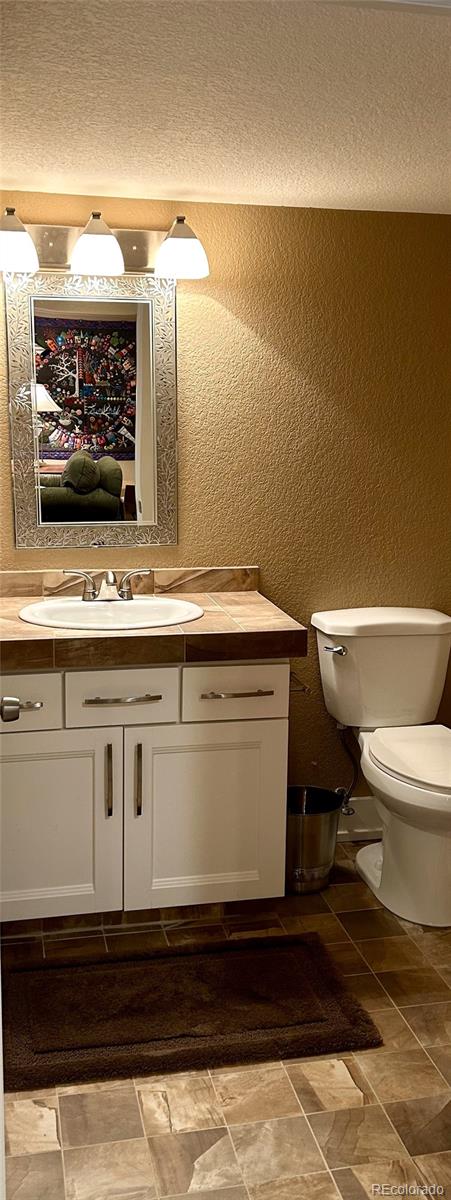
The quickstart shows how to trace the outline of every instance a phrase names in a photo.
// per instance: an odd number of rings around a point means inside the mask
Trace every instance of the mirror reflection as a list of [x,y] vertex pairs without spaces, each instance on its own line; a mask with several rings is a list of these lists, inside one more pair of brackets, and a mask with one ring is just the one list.
[[156,441],[154,388],[153,384],[152,301],[32,298],[32,329],[34,366],[33,399],[39,522],[57,524],[121,522],[156,523]]

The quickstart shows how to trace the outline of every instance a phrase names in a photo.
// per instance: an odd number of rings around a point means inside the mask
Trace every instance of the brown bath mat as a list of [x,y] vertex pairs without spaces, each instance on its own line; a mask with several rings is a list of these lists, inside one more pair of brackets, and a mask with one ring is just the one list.
[[135,956],[117,960],[5,970],[3,979],[5,1082],[9,1092],[58,1084],[213,1067],[231,1063],[243,1063],[376,1047],[382,1041],[370,1018],[350,994],[316,933],[293,937],[220,942],[202,949],[197,946],[157,950],[147,957]]

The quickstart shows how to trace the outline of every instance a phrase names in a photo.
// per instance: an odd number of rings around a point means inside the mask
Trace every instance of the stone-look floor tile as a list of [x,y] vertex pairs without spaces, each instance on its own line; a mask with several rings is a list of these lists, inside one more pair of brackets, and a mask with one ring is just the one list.
[[387,1113],[410,1154],[414,1156],[439,1153],[451,1150],[451,1092],[440,1095],[407,1101],[386,1104]]
[[10,1156],[34,1154],[55,1151],[61,1149],[58,1127],[57,1100],[47,1099],[38,1098],[12,1101],[5,1105],[6,1152]]
[[[376,1194],[397,1195],[408,1195],[407,1190],[391,1192],[391,1188],[400,1189],[406,1189],[410,1187],[418,1187],[424,1183],[421,1172],[408,1157],[400,1159],[383,1162],[376,1161],[369,1164],[340,1169],[332,1173],[343,1200],[372,1200]],[[380,1187],[381,1191],[375,1193],[375,1187]],[[384,1194],[381,1189],[389,1189]]]
[[14,1158],[6,1158],[6,1200],[65,1200],[65,1192],[62,1159],[62,1154],[56,1151],[51,1153],[36,1153],[29,1156],[22,1156]]
[[82,933],[88,929],[91,931],[94,929],[100,930],[102,926],[102,913],[90,913],[88,914],[59,916],[44,918],[42,922],[43,933],[46,935],[59,932],[60,934],[64,933],[75,932]]
[[273,1067],[260,1067],[253,1070],[242,1071],[234,1069],[215,1073],[214,1084],[224,1117],[228,1125],[234,1125],[267,1120],[272,1118],[285,1117],[299,1114],[301,1110],[282,1065]]
[[331,870],[329,878],[330,884],[359,882],[360,878],[353,862],[350,858],[343,853],[339,858],[336,857],[335,862]]
[[357,1062],[361,1063],[367,1078],[382,1103],[439,1094],[447,1091],[447,1084],[423,1050],[419,1048],[415,1050],[381,1053],[367,1053],[364,1058],[356,1055]]
[[222,1128],[186,1133],[160,1135],[149,1139],[149,1147],[153,1163],[158,1196],[165,1197],[175,1195],[230,1187],[242,1183],[241,1173],[238,1167],[228,1132]]
[[369,969],[367,964],[356,947],[351,941],[330,944],[328,948],[331,957],[341,972],[344,976],[367,973]]
[[21,921],[10,921],[2,922],[0,926],[2,943],[5,938],[11,938],[14,940],[20,940],[25,937],[38,937],[42,935],[43,922],[42,919],[25,919]]
[[348,1109],[374,1103],[376,1099],[371,1087],[357,1062],[351,1058],[344,1058],[289,1065],[285,1068],[306,1114],[323,1110]]
[[200,945],[210,942],[220,942],[226,940],[226,932],[223,925],[213,923],[209,925],[194,925],[177,928],[166,928],[166,936],[170,946],[178,946],[195,943]]
[[272,909],[283,919],[284,916],[302,916],[320,914],[329,912],[329,908],[325,898],[328,892],[318,892],[309,894],[298,894],[289,895],[269,901]]
[[[133,910],[128,911],[120,910],[113,910],[102,913],[102,925],[105,930],[116,930],[123,929],[124,932],[134,929],[153,928],[159,928],[161,920],[160,909],[155,909]],[[180,912],[185,910],[176,910]]]
[[[279,900],[272,898],[262,898],[240,901],[225,901],[223,907],[223,920],[235,918],[248,919],[257,919],[270,916],[275,917],[277,914],[276,904],[288,902],[298,899],[295,897],[283,897]],[[313,911],[323,911],[318,908]],[[323,909],[327,909],[326,904]]]
[[156,949],[167,947],[167,942],[163,931],[161,930],[144,931],[125,933],[116,933],[106,932],[106,941],[109,957],[119,958],[141,953],[150,954]]
[[[138,1090],[139,1087],[155,1084],[160,1085],[166,1081],[178,1081],[185,1078],[196,1078],[194,1077],[206,1078],[210,1073],[205,1070],[196,1070],[180,1072],[164,1075],[160,1074],[149,1074],[145,1076],[134,1077],[132,1082]],[[125,1083],[130,1084],[131,1080],[124,1080]]]
[[245,920],[242,922],[239,918],[224,920],[224,925],[227,938],[231,940],[239,940],[249,938],[263,938],[268,937],[285,936],[285,931],[277,917],[266,920],[265,919],[255,920]]
[[364,1058],[368,1055],[385,1053],[389,1050],[419,1050],[418,1042],[410,1027],[395,1008],[372,1012],[372,1019],[383,1039],[383,1044],[378,1050],[371,1049],[353,1053],[355,1057]]
[[223,909],[223,903],[215,903],[217,904],[195,905],[186,905],[182,907],[168,907],[160,909],[160,918],[163,923],[195,921],[205,924],[211,921],[220,923],[222,919]]
[[41,1098],[44,1099],[55,1100],[57,1092],[55,1087],[46,1089],[46,1088],[27,1091],[22,1091],[9,1095],[5,1095],[5,1100],[10,1099],[15,1099],[20,1100]]
[[329,1167],[335,1168],[395,1159],[405,1157],[405,1149],[380,1106],[370,1105],[364,1108],[315,1113],[308,1118]]
[[231,1127],[230,1131],[238,1161],[246,1184],[252,1185],[323,1170],[324,1164],[305,1117],[301,1116]]
[[212,1082],[208,1076],[173,1075],[136,1087],[145,1131],[149,1137],[164,1133],[187,1132],[222,1126],[224,1121]]
[[368,909],[381,908],[380,902],[369,888],[364,883],[355,882],[348,884],[332,884],[325,893],[325,897],[333,912],[341,912]]
[[64,1161],[66,1181],[66,1200],[127,1200],[155,1200],[157,1195],[151,1158],[147,1141],[140,1139],[66,1150],[64,1154]]
[[[301,1176],[250,1186],[248,1190],[250,1200],[337,1200],[337,1192],[331,1177],[325,1172],[316,1174]],[[223,1200],[230,1200],[226,1192],[223,1196]]]
[[451,1152],[447,1152],[414,1157],[414,1162],[421,1172],[422,1180],[429,1185],[434,1184],[444,1186],[446,1190],[445,1196],[451,1191]]
[[316,932],[325,944],[340,942],[346,941],[347,935],[336,916],[331,913],[329,914],[310,915],[299,918],[297,917],[287,917],[282,919],[283,926],[287,933],[300,934],[307,932]]
[[451,989],[451,967],[440,967],[440,973],[442,977],[446,983],[449,989]]
[[420,944],[423,952],[431,964],[439,968],[446,967],[451,967],[451,933],[426,933],[422,936]]
[[137,1097],[133,1089],[129,1086],[120,1089],[98,1093],[77,1093],[61,1095],[59,1099],[61,1125],[62,1143],[65,1148],[135,1139],[143,1137],[143,1131]]
[[44,959],[43,948],[43,943],[41,938],[35,938],[18,942],[3,942],[1,948],[1,959],[2,967],[10,969],[16,968],[38,966],[43,963]]
[[387,971],[416,967],[427,968],[429,964],[423,954],[421,948],[404,934],[402,937],[378,938],[362,941],[356,943],[358,949],[365,961],[373,971],[381,973]]
[[[225,1189],[202,1190],[175,1196],[167,1197],[167,1200],[248,1200],[248,1193],[244,1186],[239,1186]],[[136,1200],[141,1200],[140,1194]],[[129,1200],[135,1200],[133,1195]],[[124,1197],[124,1200],[128,1200],[128,1198]]]
[[117,1080],[98,1081],[90,1083],[81,1083],[79,1082],[75,1084],[58,1086],[56,1090],[59,1096],[69,1095],[73,1094],[110,1092],[116,1090],[124,1091],[124,1089],[130,1092],[133,1090],[133,1081],[125,1078]]
[[340,913],[340,920],[348,935],[356,942],[377,938],[385,938],[399,936],[404,932],[396,917],[384,909],[380,908]]
[[449,1002],[427,1005],[422,1005],[410,1007],[404,1007],[400,1010],[403,1016],[421,1043],[426,1046],[443,1045],[451,1041],[451,999]]
[[451,1087],[451,1044],[450,1044],[439,1047],[428,1047],[428,1053],[447,1082],[449,1087]]
[[44,943],[45,959],[54,962],[59,962],[63,963],[76,961],[82,963],[91,960],[96,960],[106,955],[105,941],[102,934],[95,934],[86,936],[58,937],[44,937]]
[[398,918],[406,933],[416,940],[421,940],[424,934],[428,934],[433,933],[442,934],[451,932],[451,926],[433,926],[414,923],[402,917]]
[[215,1082],[216,1078],[226,1072],[235,1071],[242,1073],[264,1069],[270,1069],[274,1070],[282,1066],[280,1061],[269,1060],[265,1062],[253,1063],[233,1063],[226,1066],[212,1068],[209,1073]]
[[387,994],[379,980],[373,975],[369,973],[365,974],[349,976],[346,980],[346,984],[347,988],[368,1012],[372,1014],[378,1010],[391,1009],[394,1007],[393,1002]]
[[449,996],[449,989],[439,973],[432,967],[395,971],[386,971],[378,977],[394,1002],[399,1007],[436,1003],[447,1000]]

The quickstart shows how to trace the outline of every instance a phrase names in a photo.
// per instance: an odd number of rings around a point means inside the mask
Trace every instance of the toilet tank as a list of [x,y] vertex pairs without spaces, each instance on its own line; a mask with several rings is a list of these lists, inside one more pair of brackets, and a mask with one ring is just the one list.
[[451,642],[451,618],[441,612],[426,609],[382,607],[347,609],[313,613],[312,624],[316,630],[323,692],[327,710],[343,725],[369,729],[382,727],[425,724],[435,719],[443,691]]

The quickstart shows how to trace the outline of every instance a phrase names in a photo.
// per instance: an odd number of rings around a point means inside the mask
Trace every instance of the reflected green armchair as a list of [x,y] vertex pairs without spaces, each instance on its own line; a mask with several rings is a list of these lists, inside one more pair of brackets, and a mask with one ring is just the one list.
[[121,497],[122,483],[122,471],[118,462],[109,456],[105,456],[96,462],[86,451],[76,451],[68,461],[61,476],[50,474],[40,476],[39,484],[41,519],[44,523],[110,522],[124,520]]

